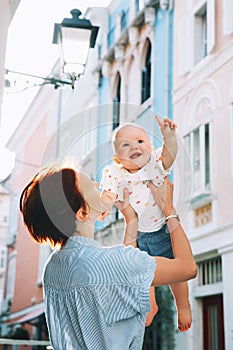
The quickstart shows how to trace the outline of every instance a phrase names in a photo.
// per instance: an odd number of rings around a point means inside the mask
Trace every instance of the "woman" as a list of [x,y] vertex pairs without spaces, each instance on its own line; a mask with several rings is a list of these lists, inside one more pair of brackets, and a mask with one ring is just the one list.
[[[167,179],[161,189],[157,189],[151,184],[151,189],[166,218],[172,242],[174,254],[174,260],[161,257],[151,257],[146,253],[132,247],[123,245],[107,248],[102,247],[99,243],[94,240],[94,228],[95,222],[106,210],[95,184],[88,176],[81,172],[69,167],[58,168],[52,167],[36,175],[23,191],[20,200],[20,209],[23,215],[24,222],[32,238],[39,243],[50,242],[53,247],[59,247],[50,257],[45,267],[44,276],[45,313],[52,345],[55,350],[76,350],[81,349],[110,350],[142,349],[146,315],[150,309],[149,286],[164,285],[188,280],[196,276],[196,266],[188,240],[178,220],[172,202],[173,186]],[[128,204],[128,193],[125,191],[122,209],[127,224],[126,235],[135,236],[137,231],[137,222],[135,213]]]

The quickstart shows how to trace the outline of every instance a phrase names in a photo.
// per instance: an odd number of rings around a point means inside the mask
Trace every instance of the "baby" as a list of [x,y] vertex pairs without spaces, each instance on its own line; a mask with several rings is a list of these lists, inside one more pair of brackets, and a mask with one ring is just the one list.
[[[108,166],[103,170],[102,178],[100,186],[102,190],[102,198],[110,210],[115,201],[123,201],[123,189],[127,188],[129,192],[129,199],[131,204],[138,216],[138,234],[137,241],[129,243],[133,245],[153,256],[161,256],[173,258],[173,254],[171,242],[165,219],[148,186],[148,181],[152,180],[156,186],[161,186],[173,163],[177,153],[176,125],[172,120],[165,118],[163,120],[156,116],[164,141],[162,148],[158,149],[154,149],[150,140],[144,128],[136,124],[130,123],[124,124],[117,128],[113,136],[113,144],[115,152],[114,158],[115,163]],[[178,330],[185,331],[189,329],[192,321],[191,312],[188,296],[188,285],[186,282],[169,285],[175,298],[178,314]],[[151,298],[151,311],[148,313],[146,325],[148,326],[152,321],[158,310],[154,294],[154,288],[152,287],[150,292]]]

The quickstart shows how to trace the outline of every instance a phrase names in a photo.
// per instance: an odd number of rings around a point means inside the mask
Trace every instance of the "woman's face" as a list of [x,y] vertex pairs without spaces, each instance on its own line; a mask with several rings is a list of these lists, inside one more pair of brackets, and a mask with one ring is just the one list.
[[97,188],[98,184],[94,181],[93,181],[84,173],[79,171],[77,172],[78,176],[78,187],[80,191],[83,196],[85,201],[88,205],[90,209],[91,210],[96,212],[99,214],[101,214],[107,210],[106,206],[103,203],[100,197],[100,194]]

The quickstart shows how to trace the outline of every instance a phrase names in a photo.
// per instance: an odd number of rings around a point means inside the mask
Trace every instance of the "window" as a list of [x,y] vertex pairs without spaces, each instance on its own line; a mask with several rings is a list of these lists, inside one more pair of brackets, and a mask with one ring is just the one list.
[[200,11],[198,11],[195,15],[195,63],[197,63],[207,56],[207,5],[205,4]]
[[[215,25],[216,21],[215,14],[215,0],[206,0],[204,3],[202,0],[202,6],[200,6],[191,13],[187,13],[185,16],[181,17],[177,24],[177,69],[179,76],[187,73],[191,70],[193,66],[197,64],[201,61],[208,55],[211,53],[215,45],[215,34],[216,30]],[[232,27],[233,27],[232,23],[231,16],[230,19]],[[230,1],[232,0],[225,0]]]
[[190,159],[192,171],[193,178],[191,180],[188,166],[186,169],[186,164],[184,164],[184,168],[185,188],[190,188],[190,181],[192,181],[193,193],[193,197],[200,196],[204,194],[209,194],[210,190],[210,135],[209,124],[204,124],[197,128],[185,137],[185,143]]
[[212,203],[209,203],[205,205],[197,208],[197,209],[194,210],[194,227],[197,228],[212,222],[212,216],[213,218],[212,211]]
[[224,339],[224,332],[223,309],[223,301],[222,295],[216,295],[203,298],[203,323],[204,345],[204,350],[225,350]]
[[151,95],[151,45],[149,40],[147,40],[148,46],[146,55],[145,64],[142,70],[142,80],[141,99],[141,103],[144,103]]
[[213,49],[215,45],[215,0],[207,0],[203,6],[194,14],[194,64],[196,64],[209,54],[210,54]]
[[200,288],[205,288],[201,291],[208,291],[209,294],[202,298],[203,330],[204,350],[224,350],[224,333],[223,310],[223,298],[221,292],[218,292],[218,285],[222,284],[222,261],[221,256],[214,256],[210,258],[198,262],[198,284]]
[[113,119],[112,130],[119,126],[120,120],[120,101],[121,83],[121,78],[119,73],[118,72],[117,81],[116,90],[116,94],[113,100]]

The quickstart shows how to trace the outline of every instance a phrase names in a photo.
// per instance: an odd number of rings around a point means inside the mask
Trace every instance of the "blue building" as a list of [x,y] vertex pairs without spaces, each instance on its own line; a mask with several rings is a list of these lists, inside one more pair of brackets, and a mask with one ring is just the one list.
[[113,151],[111,145],[111,138],[113,130],[121,123],[128,122],[135,122],[143,126],[151,137],[155,147],[162,146],[161,133],[154,117],[156,113],[162,118],[166,116],[172,117],[172,66],[173,28],[173,11],[172,2],[166,1],[119,1],[113,0],[108,7],[107,18],[107,30],[100,26],[100,33],[97,45],[98,57],[97,71],[99,75],[98,94],[98,102],[99,106],[98,117],[96,176],[97,181],[100,181],[102,168],[112,160]]

